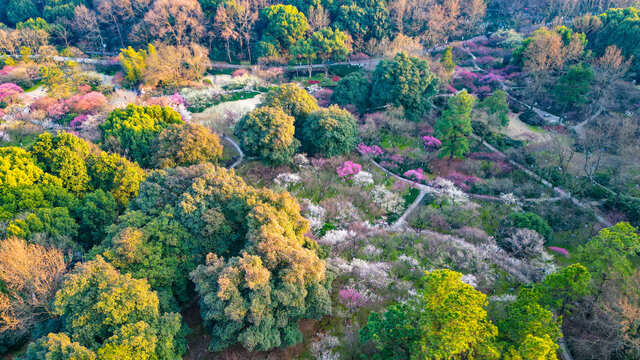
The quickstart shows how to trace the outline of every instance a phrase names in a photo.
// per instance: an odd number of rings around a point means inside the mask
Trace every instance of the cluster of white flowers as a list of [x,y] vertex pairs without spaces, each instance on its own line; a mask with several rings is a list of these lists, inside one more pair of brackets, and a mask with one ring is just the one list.
[[384,210],[389,213],[398,214],[402,212],[404,207],[402,198],[399,195],[389,191],[382,185],[376,185],[371,192],[372,200],[379,206]]
[[234,77],[229,85],[230,88],[235,89],[239,89],[252,90],[261,87],[268,86],[268,84],[262,79],[256,76],[249,74],[245,74],[241,76]]
[[220,98],[221,94],[219,89],[216,85],[211,87],[206,87],[201,89],[189,88],[184,88],[180,90],[180,94],[187,102],[190,106],[197,107],[205,107],[209,106],[216,100]]
[[364,251],[365,255],[371,258],[377,257],[383,253],[382,249],[370,244],[368,244],[364,249]]
[[350,275],[356,278],[359,283],[364,283],[376,289],[383,289],[389,286],[391,282],[391,278],[389,274],[390,265],[388,263],[380,262],[371,262],[360,259],[354,258],[350,263],[341,258],[329,258],[328,263],[330,269],[339,274],[344,275]]
[[516,211],[521,211],[522,209],[523,204],[519,198],[512,193],[507,193],[505,194],[501,194],[500,197],[503,202],[513,210]]
[[369,184],[374,184],[374,180],[372,174],[368,172],[364,171],[360,171],[360,172],[354,175],[351,180],[352,180],[355,185],[362,186],[371,185]]
[[300,168],[308,166],[310,163],[309,159],[308,158],[305,154],[301,153],[300,154],[296,154],[293,159],[293,164],[299,167]]
[[341,230],[331,230],[326,233],[323,237],[318,240],[318,243],[325,245],[332,246],[337,246],[343,243],[349,239],[355,236],[355,234],[353,231]]
[[322,89],[319,85],[320,84],[313,84],[311,85],[306,87],[307,92],[311,95],[314,95]]
[[337,337],[326,334],[319,334],[319,339],[313,342],[309,347],[311,354],[318,360],[339,360],[339,354],[334,352],[334,349],[340,345],[340,341]]
[[475,275],[471,274],[464,274],[461,278],[461,282],[462,282],[471,286],[475,288],[477,287],[477,279]]
[[346,201],[342,201],[337,204],[336,212],[338,215],[333,219],[333,223],[339,228],[346,228],[351,224],[355,222],[360,220],[359,210],[350,202]]
[[310,223],[310,228],[315,231],[321,228],[324,224],[325,220],[325,215],[326,211],[321,205],[316,205],[305,199],[304,201],[307,202],[306,208],[305,217]]
[[0,141],[10,141],[10,136],[7,132],[3,131],[0,131]]
[[405,254],[403,254],[397,257],[397,259],[398,262],[404,262],[411,266],[412,267],[418,267],[420,264],[420,262],[416,259],[412,257]]
[[517,300],[517,296],[512,294],[504,294],[500,295],[494,295],[489,298],[491,302],[514,302]]
[[181,116],[182,120],[186,122],[190,122],[192,120],[192,116],[190,111],[188,111],[186,107],[182,104],[178,104],[178,105],[173,107]]
[[438,177],[433,181],[432,185],[435,189],[435,194],[439,197],[441,201],[448,203],[452,205],[462,205],[468,203],[469,199],[468,195],[458,188],[454,183],[449,180],[442,178]]
[[288,188],[295,185],[299,183],[301,179],[299,175],[298,174],[290,173],[280,173],[282,174],[278,174],[274,180],[275,184],[282,187],[287,188]]

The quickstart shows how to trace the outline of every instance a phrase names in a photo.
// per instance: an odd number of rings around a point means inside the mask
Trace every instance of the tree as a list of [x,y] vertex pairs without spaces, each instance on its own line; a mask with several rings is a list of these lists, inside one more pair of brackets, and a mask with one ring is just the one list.
[[[538,292],[529,288],[524,288],[518,294],[516,301],[507,305],[505,313],[498,319],[499,341],[506,343],[508,359],[533,359],[556,360],[555,353],[558,348],[557,341],[561,338],[560,320],[556,319],[552,313],[538,304]],[[530,358],[525,355],[533,350],[539,357]],[[532,347],[533,344],[544,345],[539,348]]]
[[31,18],[35,18],[39,16],[39,13],[35,4],[32,0],[7,0],[6,5],[6,14],[7,18],[11,24],[17,24]]
[[104,124],[100,125],[101,139],[103,148],[122,154],[135,161],[145,168],[151,166],[151,147],[154,140],[163,129],[173,124],[183,124],[180,114],[169,107],[151,106],[144,107],[131,104],[125,109],[117,109],[113,110],[107,119]]
[[95,245],[101,243],[104,239],[106,235],[106,228],[114,223],[118,214],[118,204],[111,193],[99,189],[87,194],[82,201],[81,205],[75,210],[75,216],[78,220],[78,240],[85,249],[89,249]]
[[304,36],[308,29],[308,25],[306,17],[303,13],[299,12],[297,8],[291,5],[286,5],[279,4],[272,5],[262,10],[260,17],[263,24],[262,39],[273,39],[266,42],[274,41],[278,44],[280,51],[287,50],[298,40]]
[[171,45],[186,46],[190,44],[198,43],[205,31],[204,24],[204,15],[198,1],[194,0],[158,0],[153,3],[150,10],[144,15],[144,30],[138,26],[137,32],[151,34],[154,39],[159,39]]
[[417,296],[411,298],[404,303],[393,304],[383,315],[372,313],[367,324],[360,332],[362,342],[372,341],[378,350],[373,359],[407,359],[416,357],[438,359],[476,357],[486,359],[497,359],[499,354],[492,341],[497,336],[497,329],[487,318],[486,306],[488,302],[486,296],[461,281],[462,274],[449,270],[434,270],[427,273],[423,280],[424,285],[418,292]]
[[46,172],[54,175],[62,180],[62,185],[77,195],[88,190],[89,177],[85,162],[91,151],[87,142],[67,132],[61,132],[55,135],[48,133],[44,133],[39,136],[37,141],[31,146],[31,152]]
[[249,156],[257,156],[263,163],[274,165],[283,164],[291,162],[296,151],[300,144],[298,140],[294,138],[294,118],[286,114],[281,108],[261,107],[243,116],[237,123],[234,131],[240,142],[240,145]]
[[591,277],[589,272],[585,267],[580,264],[573,264],[546,276],[544,280],[535,286],[536,290],[540,293],[540,298],[539,303],[555,311],[558,316],[563,316],[568,307],[572,304],[580,300],[590,292],[591,288],[590,283]]
[[118,58],[125,74],[125,78],[131,85],[137,85],[143,82],[145,78],[147,66],[147,57],[151,54],[155,54],[155,48],[150,43],[147,50],[142,49],[137,51],[130,47],[126,49],[121,49],[121,51]]
[[199,124],[190,124],[188,123],[183,125],[177,124],[172,125],[164,129],[160,133],[153,146],[153,163],[159,168],[194,165],[204,162],[218,163],[222,155],[223,149],[218,136],[207,128]]
[[0,331],[4,332],[13,330],[25,336],[35,325],[52,317],[53,311],[51,304],[67,266],[63,252],[55,248],[49,248],[34,244],[27,244],[26,240],[15,238],[9,238],[0,242],[0,279],[3,285],[3,291],[0,295]]
[[44,172],[41,168],[37,166],[36,161],[32,155],[23,149],[16,147],[0,147],[0,186],[5,189],[25,185],[30,185],[42,183],[56,183],[61,184],[61,180]]
[[287,114],[291,116],[295,119],[295,125],[296,129],[302,129],[304,122],[311,112],[319,109],[316,99],[299,86],[290,82],[289,84],[284,84],[278,87],[270,89],[267,93],[261,105],[265,107],[281,108]]
[[390,104],[403,107],[409,118],[416,119],[429,108],[432,97],[436,94],[438,81],[437,77],[430,72],[428,63],[424,60],[414,57],[410,57],[406,53],[402,52],[395,56],[392,61],[382,60],[377,66],[373,75],[373,80],[371,100],[374,106],[381,107]]
[[312,75],[312,68],[313,62],[317,57],[317,53],[310,40],[305,38],[303,38],[296,41],[296,43],[291,46],[290,51],[292,61],[297,60],[303,60],[307,63],[308,69],[308,75],[310,79]]
[[606,283],[611,282],[621,284],[633,274],[634,268],[631,257],[636,255],[640,249],[640,235],[638,235],[636,228],[625,222],[621,222],[612,227],[601,230],[599,234],[586,244],[582,245],[578,248],[578,258],[581,264],[586,264],[593,280],[596,293],[594,303],[597,303],[598,299],[603,292]]
[[389,13],[389,9],[385,1],[377,0],[355,0],[340,5],[335,23],[338,27],[353,36],[358,49],[371,39],[382,39],[391,35],[391,23]]
[[[72,346],[74,351],[80,351],[85,357],[88,351],[95,352],[95,358],[108,359],[173,359],[181,357],[186,349],[180,315],[173,313],[160,313],[158,306],[158,298],[150,289],[145,280],[132,279],[129,275],[122,275],[100,257],[95,260],[77,265],[73,273],[67,275],[61,288],[56,294],[54,304],[55,312],[62,317],[61,333],[56,335],[50,334],[48,339],[57,338],[62,344],[71,340],[74,344],[67,344],[65,348]],[[38,341],[30,346],[24,358],[29,360],[39,354],[47,358],[52,357],[61,350],[56,346],[47,346],[47,341]]]
[[570,66],[567,72],[560,77],[554,89],[557,101],[562,104],[567,105],[582,104],[587,102],[586,95],[589,93],[591,85],[594,79],[594,72],[588,67],[583,66],[581,62],[576,65]]
[[121,156],[116,154],[110,154],[106,152],[102,152],[98,155],[91,154],[87,160],[87,170],[91,180],[89,185],[94,189],[101,189],[106,192],[110,192],[118,204],[119,209],[126,208],[130,200],[136,197],[138,194],[140,183],[145,180],[146,174],[137,163],[132,162]]
[[19,359],[26,360],[37,360],[44,359],[61,360],[65,359],[82,360],[96,360],[96,354],[92,351],[81,345],[77,342],[72,342],[70,338],[66,334],[56,333],[49,333],[46,337],[40,338],[31,344],[30,343],[26,353]]
[[456,65],[453,60],[452,50],[452,46],[447,46],[449,47],[446,47],[442,55],[441,61],[440,61],[445,70],[449,73],[450,73],[455,69]]
[[323,28],[311,34],[311,44],[317,53],[318,57],[322,59],[325,67],[325,75],[328,76],[328,63],[329,59],[344,60],[351,50],[350,40],[347,34],[339,30],[333,30],[330,28]]
[[171,87],[175,88],[192,82],[201,80],[208,66],[208,50],[195,42],[189,45],[183,46],[160,45],[153,53],[149,53],[147,59],[147,70],[145,76],[145,83],[151,86],[158,87]]
[[358,111],[363,112],[369,108],[370,104],[369,100],[371,96],[372,87],[370,81],[362,71],[356,71],[340,79],[331,97],[332,102],[340,106],[353,105],[357,107]]
[[509,108],[507,100],[507,94],[502,90],[497,90],[492,93],[492,95],[486,98],[480,103],[480,107],[486,109],[488,117],[487,120],[487,126],[489,129],[498,130],[508,126],[509,122]]
[[470,116],[474,106],[475,98],[464,90],[459,92],[453,97],[449,98],[447,107],[443,112],[441,118],[435,123],[435,135],[442,143],[439,156],[444,157],[448,156],[450,160],[455,157],[460,157],[469,152],[469,147],[468,138],[472,133],[471,121]]
[[536,231],[528,229],[509,228],[509,232],[498,241],[499,245],[505,250],[511,253],[518,258],[523,258],[541,256],[544,252],[544,238],[539,235]]
[[312,154],[318,154],[325,157],[330,157],[344,154],[354,150],[359,141],[358,136],[358,128],[355,118],[347,111],[333,105],[332,107],[320,109],[310,114],[304,125],[302,131],[303,146]]
[[509,215],[509,217],[505,218],[502,223],[502,227],[507,228],[511,227],[516,228],[524,228],[529,229],[535,231],[549,241],[551,234],[552,236],[553,231],[546,221],[543,218],[536,214],[531,212],[514,212]]

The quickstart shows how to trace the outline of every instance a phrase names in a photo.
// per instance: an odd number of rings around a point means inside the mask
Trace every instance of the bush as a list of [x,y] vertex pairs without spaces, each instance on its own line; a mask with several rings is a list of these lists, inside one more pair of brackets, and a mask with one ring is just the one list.
[[520,116],[520,120],[527,124],[534,126],[542,126],[546,124],[546,122],[539,116],[534,112],[528,109],[527,110],[523,112]]
[[343,106],[351,104],[355,105],[358,109],[358,111],[362,112],[370,106],[369,99],[371,95],[371,82],[360,72],[355,72],[346,76],[340,80],[335,88],[331,99],[333,103]]
[[509,217],[505,218],[502,224],[504,228],[523,228],[535,231],[549,241],[553,231],[547,222],[537,214],[530,212],[525,212],[523,213],[512,213]]
[[619,195],[617,199],[615,195],[611,195],[605,202],[604,206],[608,209],[615,209],[620,211],[624,213],[627,217],[632,225],[636,226],[640,226],[640,198],[636,197],[629,196],[623,195]]
[[312,154],[318,154],[327,157],[341,155],[353,151],[358,143],[358,130],[355,118],[347,111],[334,105],[325,109],[320,109],[310,114],[305,123],[302,132],[303,145],[308,152]]

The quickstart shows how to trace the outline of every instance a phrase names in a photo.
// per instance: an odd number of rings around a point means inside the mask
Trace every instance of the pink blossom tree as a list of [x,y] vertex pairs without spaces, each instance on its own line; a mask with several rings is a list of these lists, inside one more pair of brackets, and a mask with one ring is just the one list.
[[337,172],[340,177],[344,179],[350,179],[355,175],[362,171],[362,166],[359,164],[352,161],[345,161],[342,165],[337,168]]
[[0,102],[10,103],[17,102],[19,94],[23,93],[23,89],[19,86],[13,83],[4,83],[0,85]]

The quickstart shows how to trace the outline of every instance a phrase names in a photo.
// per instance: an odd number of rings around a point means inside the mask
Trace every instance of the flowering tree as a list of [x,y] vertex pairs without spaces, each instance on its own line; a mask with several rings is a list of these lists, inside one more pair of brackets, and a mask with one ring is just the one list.
[[424,146],[428,148],[439,148],[442,144],[440,140],[432,136],[423,136]]
[[345,161],[342,165],[337,168],[336,170],[339,176],[344,179],[350,179],[355,175],[359,173],[362,169],[361,165],[352,161]]
[[0,85],[0,102],[11,103],[17,100],[17,95],[23,93],[23,91],[21,87],[13,83],[4,83]]
[[384,152],[380,146],[376,145],[374,145],[368,146],[363,143],[360,143],[356,148],[360,154],[360,155],[365,156],[379,156],[383,154],[384,154]]
[[407,171],[402,175],[406,178],[411,179],[415,181],[422,181],[426,179],[426,175],[425,177],[424,172],[421,168],[416,168],[418,169],[412,169]]
[[361,307],[366,304],[366,299],[361,293],[356,290],[352,288],[343,288],[338,292],[339,296],[339,302],[344,305],[348,309],[353,309]]

